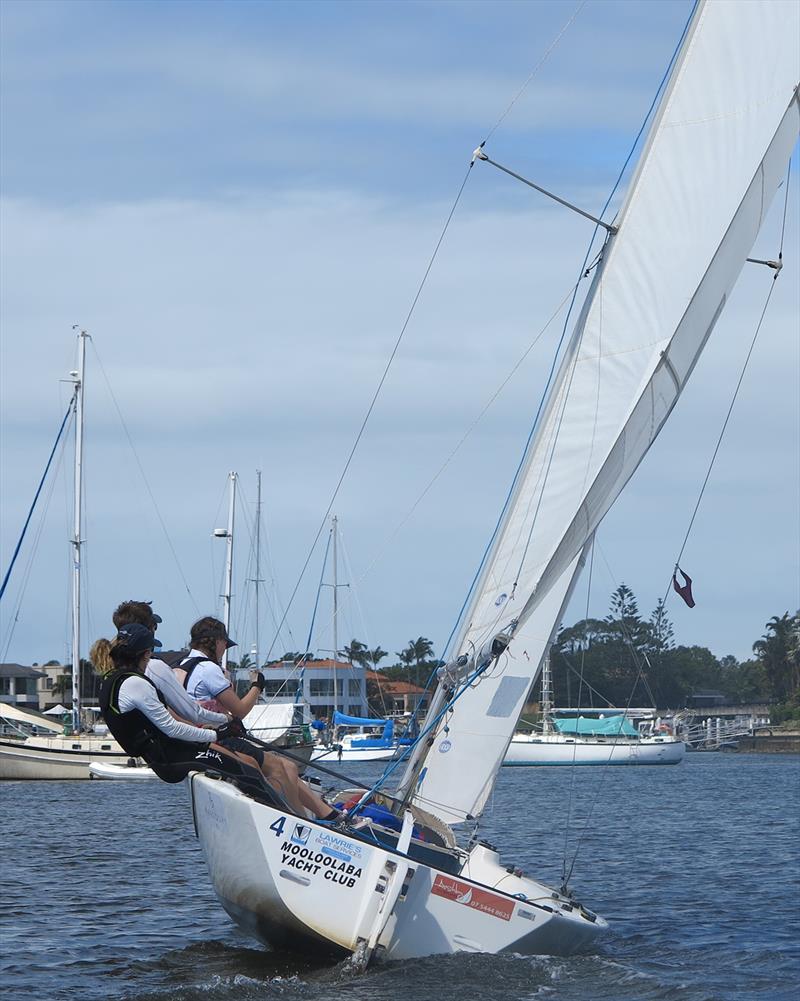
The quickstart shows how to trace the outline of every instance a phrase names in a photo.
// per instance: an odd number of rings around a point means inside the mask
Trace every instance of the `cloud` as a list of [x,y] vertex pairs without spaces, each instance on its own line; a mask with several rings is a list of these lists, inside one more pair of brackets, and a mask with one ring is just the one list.
[[[273,576],[285,600],[290,594],[459,186],[471,149],[502,111],[567,17],[563,4],[377,4],[302,5],[252,4],[8,4],[4,4],[1,367],[3,564],[8,558],[64,409],[68,388],[58,382],[74,365],[73,322],[92,333],[87,376],[87,634],[106,632],[110,608],[123,596],[151,596],[166,611],[166,642],[182,642],[191,619],[218,606],[221,553],[210,532],[225,519],[226,473],[239,470],[244,508],[252,521],[255,468],[262,469]],[[501,395],[451,459],[463,435],[536,338],[576,277],[591,227],[485,165],[476,165],[336,503],[366,621],[363,637],[396,651],[412,633],[445,639],[509,487],[560,333],[560,318],[541,336]],[[768,617],[797,602],[797,402],[796,277],[785,268],[687,550],[703,600],[691,615],[676,608],[677,639],[744,656]],[[491,142],[498,159],[592,209],[602,205],[688,13],[688,4],[588,4]],[[653,606],[676,556],[770,278],[748,267],[668,427],[607,520],[600,537],[615,576],[634,587],[643,610]],[[69,477],[57,481],[8,657],[40,661],[67,651]],[[303,644],[322,556],[318,549],[289,619]],[[237,556],[237,617],[246,615],[248,532],[242,528]],[[780,222],[773,210],[755,256],[774,256]],[[592,606],[602,615],[614,580],[596,580]],[[797,242],[796,210],[787,233],[787,263]],[[567,618],[582,615],[583,591]],[[126,422],[120,425],[106,375]]]
[[[277,576],[285,597],[293,585],[419,281],[447,205],[403,206],[351,192],[296,192],[269,199],[244,197],[212,203],[159,201],[63,209],[15,199],[2,205],[6,297],[3,308],[4,558],[9,553],[64,403],[56,383],[73,364],[71,322],[78,320],[90,331],[195,599],[187,594],[93,352],[89,353],[87,384],[87,489],[91,620],[103,624],[119,589],[155,597],[168,608],[178,642],[196,611],[214,608],[220,582],[210,574],[211,531],[223,517],[227,470],[238,469],[252,510],[255,468],[263,469]],[[374,640],[398,649],[410,631],[443,639],[470,580],[520,454],[560,330],[555,322],[399,533],[394,534],[476,416],[531,343],[570,286],[586,235],[584,224],[543,203],[517,213],[480,207],[479,189],[455,221],[401,346],[336,507],[359,575],[381,556],[364,581]],[[792,587],[792,493],[784,488],[798,420],[784,338],[796,305],[797,287],[781,283],[715,473],[700,533],[691,540],[704,591],[721,609],[680,623],[679,636],[743,655],[768,616],[787,603]],[[758,313],[764,277],[755,267],[746,274],[671,423],[602,531],[616,570],[639,594],[643,609],[653,604],[676,552]],[[34,578],[40,617],[23,616],[16,639],[36,660],[58,654],[61,618],[51,611],[60,552],[64,553],[67,517],[60,536],[53,525],[41,543],[45,572]],[[748,580],[767,554],[771,571],[758,592],[731,593],[730,581],[746,567]],[[289,621],[302,636],[319,568],[320,552]],[[247,586],[242,575],[236,588],[241,602]],[[760,530],[756,502],[767,512]],[[604,604],[610,581],[594,600]]]

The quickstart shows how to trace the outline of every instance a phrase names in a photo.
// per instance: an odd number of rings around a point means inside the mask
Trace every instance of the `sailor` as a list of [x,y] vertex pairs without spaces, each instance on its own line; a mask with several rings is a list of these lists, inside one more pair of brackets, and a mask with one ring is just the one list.
[[[157,657],[152,657],[145,668],[145,676],[153,682],[169,709],[181,719],[199,726],[221,726],[231,720],[227,714],[206,709],[189,696],[167,663]],[[126,625],[137,623],[144,626],[155,634],[163,619],[152,609],[152,603],[148,601],[128,600],[119,604],[111,617],[117,630]],[[90,659],[97,670],[105,674],[114,668],[109,656],[109,640],[101,639],[94,644],[90,652]]]
[[191,627],[190,640],[191,648],[188,655],[174,671],[177,678],[192,699],[213,711],[227,712],[242,720],[255,705],[265,686],[263,673],[258,672],[247,693],[241,699],[236,693],[229,678],[220,665],[225,651],[237,645],[229,638],[225,625],[219,620],[209,616],[199,620]]
[[109,655],[114,668],[104,681],[99,698],[102,714],[113,736],[129,755],[143,757],[160,778],[168,782],[179,782],[192,770],[204,770],[211,768],[239,776],[246,774],[246,767],[257,768],[257,762],[251,757],[228,750],[219,744],[238,724],[226,723],[213,730],[202,728],[178,719],[170,713],[152,681],[144,677],[144,671],[155,647],[160,644],[146,626],[133,623],[122,627],[114,641],[110,644]]
[[179,782],[191,771],[213,769],[238,777],[246,777],[247,768],[260,768],[268,781],[280,791],[291,810],[304,817],[309,807],[318,818],[330,821],[341,815],[300,783],[287,781],[287,772],[274,762],[275,755],[266,755],[258,748],[248,746],[249,754],[231,748],[245,732],[241,723],[236,719],[219,727],[214,731],[191,725],[171,714],[153,682],[143,675],[154,649],[159,643],[150,629],[136,622],[122,627],[109,649],[109,656],[115,668],[104,682],[99,699],[104,718],[112,734],[130,755],[143,757],[160,778],[168,782]]
[[[189,695],[205,708],[230,713],[235,721],[242,720],[255,705],[265,686],[264,675],[258,672],[247,693],[241,699],[235,692],[231,682],[220,666],[224,652],[237,644],[229,638],[224,622],[212,617],[203,617],[191,627],[189,656],[174,671]],[[269,751],[265,752],[246,737],[243,727],[239,735],[226,737],[225,747],[249,755],[258,755],[260,767],[270,782],[279,786],[290,803],[298,802],[311,811],[318,819],[335,820],[340,814],[311,790],[301,779],[296,765],[288,758]]]

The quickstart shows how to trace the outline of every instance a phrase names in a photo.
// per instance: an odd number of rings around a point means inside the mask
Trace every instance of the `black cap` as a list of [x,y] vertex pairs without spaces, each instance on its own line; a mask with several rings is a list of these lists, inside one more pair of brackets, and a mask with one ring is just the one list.
[[225,640],[227,649],[238,645],[230,638],[222,621],[209,617],[210,618],[200,620],[192,626],[190,637],[191,642],[194,643],[204,640]]
[[117,635],[117,641],[128,648],[132,653],[139,653],[161,647],[161,642],[155,638],[153,632],[146,627],[138,623],[130,623],[120,628]]

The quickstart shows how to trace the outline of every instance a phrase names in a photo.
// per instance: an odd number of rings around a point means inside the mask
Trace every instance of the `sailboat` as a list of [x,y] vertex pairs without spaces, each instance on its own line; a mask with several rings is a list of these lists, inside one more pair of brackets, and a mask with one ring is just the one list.
[[[338,583],[338,518],[334,515],[331,521],[332,561],[333,583],[328,585],[320,584],[320,589],[326,585],[332,588],[333,603],[332,618],[333,642],[333,699],[332,732],[325,741],[317,744],[312,751],[311,760],[348,763],[386,761],[394,758],[399,745],[395,730],[395,721],[391,719],[354,716],[338,709],[340,690],[344,703],[345,680],[337,680],[338,646],[338,591],[340,587],[349,587]],[[379,727],[383,729],[379,735],[374,733]]]
[[648,765],[681,763],[685,755],[686,743],[669,725],[657,718],[653,710],[579,708],[559,710],[553,708],[550,657],[546,656],[542,668],[541,729],[524,732],[516,732],[512,738],[503,761],[505,766],[568,765]]
[[83,733],[81,717],[80,666],[80,606],[82,527],[82,478],[85,359],[87,332],[80,331],[78,337],[79,369],[71,374],[74,386],[75,445],[74,460],[74,529],[70,543],[72,547],[72,720],[71,733],[48,736],[31,736],[20,741],[0,740],[0,779],[91,779],[90,766],[94,761],[103,766],[125,766],[130,758],[112,737]]
[[[666,83],[626,197],[612,225],[602,222],[606,238],[587,295],[457,632],[452,657],[442,666],[425,724],[397,789],[355,790],[342,795],[351,823],[333,827],[292,814],[269,789],[255,796],[213,776],[194,774],[189,780],[195,827],[216,893],[227,912],[245,931],[274,946],[328,950],[363,967],[377,954],[394,960],[461,951],[569,954],[590,945],[607,929],[606,921],[578,902],[566,886],[555,889],[503,867],[497,850],[473,837],[463,847],[454,829],[476,824],[489,798],[525,699],[553,640],[598,526],[654,441],[675,405],[750,253],[800,132],[797,43],[800,32],[800,6],[794,3],[702,0],[696,5]],[[494,164],[482,147],[473,159]]]
[[337,711],[332,715],[333,735],[329,743],[317,745],[312,752],[312,761],[324,760],[350,763],[361,762],[386,761],[391,760],[402,754],[412,746],[414,740],[405,733],[399,737],[396,731],[396,721],[392,718],[353,717]]

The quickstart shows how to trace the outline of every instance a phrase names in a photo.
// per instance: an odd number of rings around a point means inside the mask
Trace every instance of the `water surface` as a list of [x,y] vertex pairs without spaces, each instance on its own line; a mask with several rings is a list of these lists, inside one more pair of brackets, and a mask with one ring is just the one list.
[[[800,969],[800,756],[697,754],[675,767],[503,769],[480,832],[500,848],[502,861],[558,886],[566,847],[570,862],[579,847],[571,884],[582,901],[612,922],[612,932],[593,954],[571,958],[460,955],[373,966],[366,974],[271,953],[239,933],[216,901],[193,830],[185,789],[159,783],[45,782],[0,783],[3,824],[3,898],[0,910],[0,993],[10,1001],[41,1001],[121,999],[128,1001],[330,1001],[396,1001],[400,996],[418,1001],[521,1001],[556,998],[566,1001],[705,1001],[796,1000]],[[359,778],[378,777],[380,766],[360,766]]]

